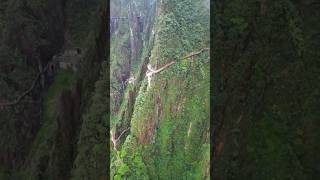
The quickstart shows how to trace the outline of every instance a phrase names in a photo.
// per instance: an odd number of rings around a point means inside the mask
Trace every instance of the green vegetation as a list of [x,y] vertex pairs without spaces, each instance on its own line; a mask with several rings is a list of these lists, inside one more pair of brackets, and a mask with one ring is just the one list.
[[88,0],[84,1],[80,0],[73,0],[71,1],[66,1],[66,5],[68,9],[66,12],[67,20],[66,18],[67,26],[67,30],[68,30],[65,34],[66,42],[65,46],[76,47],[81,47],[85,49],[88,47],[88,42],[84,41],[87,37],[89,31],[90,33],[90,27],[93,27],[91,23],[96,22],[95,18],[97,18],[95,14],[96,9],[100,2],[96,0]]
[[213,161],[215,165],[213,173],[215,179],[273,179],[277,180],[288,179],[319,179],[319,143],[316,142],[320,134],[316,129],[319,128],[318,113],[317,107],[319,91],[318,75],[320,71],[318,60],[320,55],[317,49],[319,38],[315,38],[320,25],[316,17],[319,16],[318,6],[316,2],[311,0],[301,1],[286,0],[274,1],[218,1],[213,5],[214,17],[212,38],[214,51],[214,60],[213,92],[215,121],[214,122],[214,149],[215,157]]
[[[149,34],[144,34],[144,47],[138,71],[134,68],[130,70],[137,77],[141,71],[146,70],[143,59],[150,53],[150,62],[154,68],[157,63],[159,68],[172,60],[177,62],[152,78],[151,88],[147,90],[147,77],[143,78],[132,87],[131,85],[126,88],[119,114],[128,111],[128,92],[133,90],[137,93],[132,116],[129,120],[130,133],[125,133],[120,140],[120,147],[115,151],[111,146],[111,179],[210,179],[209,136],[209,58],[209,53],[205,51],[192,59],[183,59],[186,55],[209,47],[209,11],[201,3],[194,1],[163,1],[158,3],[154,13],[160,15],[155,17],[154,27],[155,39]],[[111,127],[117,131],[119,135],[129,124],[120,122],[128,119],[117,119],[117,123],[111,120]],[[113,38],[110,45],[119,43],[121,39]],[[115,58],[112,63],[119,60]]]
[[[101,25],[106,23],[105,1],[85,1],[71,0],[66,3],[62,1],[46,1],[32,0],[28,1],[0,0],[0,7],[0,34],[0,78],[1,94],[0,101],[1,105],[0,154],[0,179],[71,179],[73,167],[80,167],[79,163],[74,160],[84,152],[82,146],[77,147],[77,142],[83,134],[82,121],[86,122],[85,114],[90,107],[92,94],[95,88],[94,84],[99,78],[102,62],[106,60],[107,41],[106,34],[106,26]],[[52,62],[53,56],[57,55],[66,49],[80,47],[83,57],[76,72],[64,71]],[[8,107],[4,104],[13,100],[27,92],[19,102]],[[47,71],[40,73],[44,67]],[[42,74],[36,80],[37,74]],[[105,135],[105,129],[102,134]],[[106,86],[110,83],[106,82]]]
[[16,176],[17,179],[24,177],[30,179],[37,179],[37,177],[46,177],[48,172],[39,172],[38,168],[42,166],[46,166],[47,161],[51,155],[50,152],[53,147],[54,143],[53,139],[55,138],[55,134],[57,131],[57,119],[59,115],[57,114],[59,105],[59,98],[62,92],[70,87],[73,75],[72,72],[61,70],[57,74],[45,97],[44,104],[44,115],[41,129],[38,132],[30,151],[30,156],[28,159],[30,163],[26,170]]
[[[206,0],[112,0],[107,8],[105,0],[0,0],[0,179],[61,180],[68,179],[78,180],[87,179],[137,180],[162,179],[208,179],[231,180],[236,179],[279,180],[296,179],[301,180],[320,179],[320,146],[319,115],[320,92],[319,9],[320,4],[315,0],[216,0],[212,2]],[[76,50],[82,57],[74,71],[66,71],[54,60],[67,49]],[[108,25],[108,8],[112,17]],[[213,125],[210,130],[210,115]],[[210,7],[213,17],[209,18]],[[111,30],[110,39],[106,36]],[[210,55],[210,43],[213,48]],[[215,156],[210,159],[210,152]],[[105,56],[110,52],[110,57]]]
[[95,89],[94,94],[92,98],[92,103],[90,107],[83,117],[83,121],[79,137],[79,140],[77,145],[78,153],[74,163],[75,167],[72,173],[72,179],[106,179],[108,172],[108,155],[107,157],[108,151],[109,142],[106,137],[106,133],[109,126],[109,119],[108,92],[108,81],[109,69],[104,66],[103,70],[101,74],[101,78],[95,83]]

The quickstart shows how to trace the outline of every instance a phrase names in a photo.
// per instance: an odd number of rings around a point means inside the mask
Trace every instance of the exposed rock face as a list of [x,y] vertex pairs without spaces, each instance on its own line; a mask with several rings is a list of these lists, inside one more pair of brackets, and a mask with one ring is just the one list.
[[[3,31],[4,35],[0,45],[2,47],[8,47],[7,53],[18,54],[22,57],[23,63],[19,62],[19,58],[12,59],[12,62],[17,65],[20,72],[23,68],[29,70],[18,74],[24,78],[17,83],[23,85],[10,93],[12,97],[5,97],[11,99],[25,91],[28,86],[30,86],[29,80],[35,79],[35,74],[42,71],[55,53],[59,51],[63,43],[64,21],[64,0],[48,0],[39,7],[34,6],[35,1],[17,1],[9,0],[6,9],[8,21],[4,27]],[[19,167],[24,160],[32,142],[40,126],[42,110],[42,99],[41,94],[49,84],[47,80],[48,75],[42,74],[40,80],[36,84],[34,89],[29,93],[25,100],[15,106],[5,109],[0,111],[1,117],[0,123],[6,128],[0,131],[10,134],[0,137],[0,168],[10,169]],[[16,78],[16,74],[10,74],[8,77],[12,79]],[[7,88],[11,88],[14,84],[9,83]]]
[[141,32],[143,31],[142,18],[137,10],[135,3],[129,3],[129,10],[128,14],[130,30],[131,57],[131,62],[137,62],[141,54],[142,44],[142,37]]
[[[11,22],[4,25],[5,29],[0,31],[4,35],[0,45],[0,56],[11,57],[7,61],[12,63],[12,67],[0,57],[1,69],[5,68],[8,77],[13,83],[4,84],[1,77],[4,72],[0,71],[0,89],[6,90],[0,92],[0,101],[5,100],[12,101],[28,88],[37,74],[48,66],[48,71],[35,83],[35,87],[18,105],[7,108],[0,109],[0,161],[0,179],[4,176],[10,179],[59,179],[69,179],[74,158],[76,157],[76,146],[81,125],[81,117],[87,104],[95,83],[100,74],[101,63],[107,59],[106,54],[108,41],[107,37],[106,16],[106,4],[99,1],[94,3],[87,12],[93,13],[85,17],[85,21],[94,15],[96,20],[90,23],[90,29],[83,30],[82,28],[74,27],[74,31],[85,34],[79,41],[86,40],[85,47],[90,48],[83,54],[79,48],[65,53],[77,59],[81,58],[85,59],[75,73],[61,74],[64,85],[58,84],[53,84],[63,87],[61,97],[59,97],[61,90],[55,91],[53,96],[47,95],[53,92],[46,93],[48,86],[52,85],[50,79],[59,79],[55,75],[57,64],[52,61],[54,55],[59,53],[65,45],[65,31],[70,31],[70,24],[66,25],[66,19],[70,19],[69,14],[74,15],[79,8],[92,2],[72,0],[68,1],[71,5],[66,6],[66,0],[49,0],[45,1],[27,0],[18,1],[8,0],[9,4],[6,8],[7,15]],[[46,109],[55,115],[55,118],[46,118]],[[47,107],[47,103],[54,106]],[[0,2],[0,8],[4,7]],[[74,8],[75,4],[80,6]],[[71,76],[77,74],[76,78]],[[81,11],[81,15],[86,14]]]
[[[128,31],[133,39],[130,39],[132,54],[131,58],[134,69],[132,70],[136,78],[135,84],[127,87],[121,106],[115,117],[111,117],[111,141],[116,142],[116,153],[111,147],[111,179],[179,179],[183,178],[198,179],[209,179],[209,140],[208,136],[209,128],[209,85],[208,81],[209,71],[208,63],[209,57],[207,53],[196,56],[197,52],[189,55],[195,60],[184,59],[186,54],[208,46],[203,40],[207,38],[209,33],[208,21],[204,20],[199,14],[209,17],[209,13],[205,12],[203,8],[197,5],[201,2],[182,0],[180,1],[158,1],[150,8],[147,1],[135,1],[129,5],[130,27]],[[129,126],[131,131],[124,134],[119,142],[114,140]],[[123,43],[122,37],[114,36],[113,44]],[[144,54],[139,56],[140,62],[135,63],[134,59],[137,54],[141,49]],[[141,34],[143,46],[136,43]],[[115,57],[113,61],[121,60],[121,58]],[[124,167],[128,170],[123,174]],[[136,64],[141,65],[136,70]],[[140,29],[143,33],[137,34]],[[138,9],[145,6],[143,10]],[[133,19],[139,17],[143,19]],[[194,28],[195,23],[198,27]]]
[[[119,11],[114,10],[114,12],[111,11],[111,21],[110,23],[111,33],[115,35],[115,38],[121,38],[126,41],[121,46],[115,45],[113,46],[117,46],[115,54],[120,54],[118,55],[122,57],[117,60],[117,65],[111,68],[112,69],[111,76],[112,83],[111,96],[112,110],[111,112],[113,116],[118,112],[124,95],[124,90],[129,81],[134,82],[130,80],[130,71],[132,71],[132,68],[138,66],[141,62],[143,58],[142,53],[143,47],[149,47],[149,40],[151,36],[151,31],[153,27],[155,6],[152,2],[148,1],[144,1],[142,2],[122,2],[120,7],[116,8]],[[129,34],[129,41],[125,39]],[[136,5],[140,3],[143,4]]]
[[79,84],[73,91],[67,90],[62,92],[60,99],[60,108],[59,112],[60,112],[59,116],[57,120],[58,122],[58,126],[57,133],[55,139],[55,145],[53,150],[53,153],[50,164],[55,171],[50,172],[50,177],[54,177],[54,179],[59,179],[68,177],[73,164],[73,161],[76,154],[76,147],[75,145],[77,141],[78,128],[79,128],[81,124],[80,119],[81,112],[80,114],[81,90]]

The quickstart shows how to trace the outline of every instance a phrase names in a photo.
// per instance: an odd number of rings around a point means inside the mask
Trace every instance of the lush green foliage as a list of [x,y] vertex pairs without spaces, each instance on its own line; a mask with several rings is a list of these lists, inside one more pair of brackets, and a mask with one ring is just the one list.
[[108,157],[107,155],[109,150],[108,141],[109,136],[106,133],[109,127],[108,100],[108,85],[109,87],[108,81],[109,69],[104,66],[103,70],[101,74],[101,78],[96,82],[94,94],[92,98],[92,104],[88,110],[84,115],[79,139],[77,149],[78,147],[78,152],[77,157],[74,164],[75,165],[74,170],[72,174],[73,179],[102,179],[106,179],[108,172]]
[[151,54],[150,61],[152,65],[160,67],[174,59],[177,63],[155,76],[152,81],[151,88],[147,91],[147,78],[135,86],[139,88],[134,106],[134,111],[130,123],[130,133],[126,137],[118,151],[112,151],[111,158],[111,179],[179,179],[183,178],[192,179],[210,178],[209,171],[210,168],[209,147],[209,59],[208,52],[201,53],[192,60],[188,59],[182,60],[182,58],[188,54],[209,46],[209,13],[208,9],[204,8],[200,2],[194,1],[164,1],[157,4],[155,23],[155,32],[154,47],[152,42],[152,38],[144,38],[151,43],[143,43],[146,45],[143,54],[151,50]]
[[[16,105],[0,110],[1,117],[0,140],[0,179],[66,179],[70,178],[74,160],[79,152],[80,159],[83,152],[81,145],[78,150],[76,144],[79,134],[83,134],[81,127],[82,120],[81,116],[85,113],[89,106],[95,82],[98,78],[102,61],[106,59],[107,39],[105,33],[107,28],[101,24],[106,22],[105,1],[81,1],[74,0],[66,1],[27,0],[29,1],[1,0],[0,5],[0,34],[0,62],[1,66],[0,75],[1,96],[0,101],[13,101],[27,90],[35,83],[32,90]],[[77,47],[82,48],[83,58],[79,65],[78,71],[74,73],[65,71],[51,72],[44,73],[44,85],[39,81],[34,81],[41,68],[45,67],[48,62],[52,62],[52,57],[64,48],[74,48]],[[102,152],[100,147],[95,147],[93,151]],[[105,129],[100,130],[101,134],[105,135]],[[108,87],[110,82],[106,82],[104,87]],[[75,167],[83,167],[78,162]],[[92,156],[95,160],[101,158]],[[103,103],[106,107],[108,103]]]
[[69,88],[72,80],[72,72],[64,71],[60,71],[56,76],[46,95],[44,102],[44,114],[43,118],[42,127],[37,134],[36,139],[35,139],[30,151],[30,157],[27,158],[30,163],[26,168],[17,174],[15,178],[19,179],[23,177],[30,179],[35,179],[48,176],[48,171],[39,171],[39,167],[46,167],[50,156],[50,152],[54,144],[53,139],[55,138],[55,134],[57,130],[57,123],[58,113],[57,115],[59,104],[59,99],[61,92]]
[[318,151],[320,146],[315,141],[319,136],[319,132],[313,128],[319,128],[319,123],[315,120],[318,113],[315,105],[318,100],[318,91],[319,85],[317,78],[320,71],[318,61],[320,55],[316,46],[319,42],[319,38],[313,38],[320,26],[314,15],[319,15],[317,8],[312,5],[316,1],[295,1],[291,0],[269,1],[231,1],[217,1],[214,5],[214,19],[212,39],[214,50],[214,74],[213,79],[214,89],[213,94],[215,119],[214,124],[215,158],[214,177],[218,179],[312,179],[319,177],[319,166],[314,162],[319,161]]

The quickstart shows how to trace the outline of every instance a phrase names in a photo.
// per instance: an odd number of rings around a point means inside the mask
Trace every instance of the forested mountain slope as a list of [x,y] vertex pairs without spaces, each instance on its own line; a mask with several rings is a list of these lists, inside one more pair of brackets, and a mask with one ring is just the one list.
[[[1,117],[0,179],[165,179],[175,179],[184,177],[209,179],[209,54],[209,13],[208,2],[195,1],[112,1],[111,16],[119,17],[117,22],[111,22],[111,37],[110,70],[104,63],[109,63],[106,55],[108,50],[106,9],[105,1],[60,0],[36,1],[1,0],[1,50]],[[77,62],[67,60],[79,57]],[[111,105],[109,110],[109,96]]]
[[[33,180],[52,179],[210,179],[210,168],[212,179],[247,179],[270,180],[298,179],[304,180],[319,179],[320,175],[320,136],[319,105],[320,43],[319,2],[315,0],[201,0],[110,0],[111,9],[105,0],[0,0],[0,179],[29,179]],[[210,108],[213,123],[210,130]],[[209,15],[210,7],[212,11],[211,25]],[[211,28],[211,41],[208,35]],[[110,47],[108,36],[110,32]],[[210,78],[212,89],[210,93]],[[110,10],[110,17],[106,14]],[[210,55],[210,42],[212,46]]]
[[319,88],[320,58],[319,47],[320,43],[319,2],[315,0],[279,0],[243,1],[231,0],[227,1],[217,0],[212,5],[213,13],[212,36],[213,56],[213,107],[214,122],[212,131],[214,138],[213,178],[218,179],[252,179],[267,180],[274,179],[278,180],[289,179],[319,179],[320,175],[319,156],[320,123],[319,118]]
[[[78,146],[79,135],[85,129],[82,125],[84,115],[91,103],[91,98],[95,83],[99,78],[102,62],[107,60],[107,25],[106,2],[94,0],[87,1],[77,0],[48,0],[44,1],[32,0],[0,0],[1,13],[0,60],[1,68],[0,73],[1,77],[0,82],[1,89],[0,102],[0,179],[71,179],[75,160],[81,150],[81,145]],[[71,51],[76,48],[78,53],[82,55],[76,65],[76,71],[60,62],[55,62],[56,57],[61,57]],[[72,57],[65,55],[65,61]],[[107,98],[105,104],[109,104]]]
[[[111,118],[110,125],[111,143],[110,147],[111,153],[111,179],[210,179],[209,134],[209,55],[209,13],[208,2],[194,0],[146,1],[140,1],[111,1],[111,7],[116,10],[111,13],[111,17],[122,16],[129,16],[129,22],[125,20],[119,20],[119,25],[110,28],[115,30],[111,36]],[[142,20],[142,27],[135,26],[136,22],[130,22],[131,14],[140,14],[136,21]],[[137,54],[138,58],[132,58]]]

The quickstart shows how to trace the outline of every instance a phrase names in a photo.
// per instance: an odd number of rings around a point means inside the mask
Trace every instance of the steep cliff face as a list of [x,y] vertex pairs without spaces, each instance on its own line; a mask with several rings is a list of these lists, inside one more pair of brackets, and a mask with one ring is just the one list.
[[[31,179],[70,179],[74,159],[77,155],[77,142],[82,123],[82,116],[84,111],[90,103],[90,98],[94,87],[94,83],[98,79],[102,62],[106,60],[107,44],[106,1],[80,1],[74,0],[66,1],[8,1],[1,1],[1,6],[6,8],[6,15],[3,22],[5,28],[2,32],[1,47],[1,71],[1,93],[0,103],[2,116],[0,120],[2,124],[1,128],[0,169],[0,179],[24,178]],[[52,56],[59,53],[63,48],[82,48],[83,57],[76,72],[60,70],[51,75],[46,72],[48,62],[52,61]],[[25,94],[18,103],[9,106],[5,104],[10,104]]]
[[244,2],[236,1],[221,1],[217,0],[214,7],[213,43],[214,51],[214,74],[213,78],[214,118],[213,127],[214,145],[213,174],[215,179],[314,179],[319,176],[319,143],[315,143],[320,134],[315,128],[319,128],[319,111],[316,104],[319,103],[319,84],[318,80],[319,68],[319,53],[317,49],[320,41],[316,32],[320,29],[320,24],[315,17],[319,17],[319,4],[312,0],[300,1],[285,0],[281,1],[261,1],[257,2],[249,1]]
[[3,14],[1,21],[2,23],[0,52],[1,70],[1,96],[0,103],[5,104],[16,101],[17,98],[21,96],[30,88],[30,92],[18,102],[11,105],[1,105],[0,118],[1,127],[0,150],[0,169],[15,168],[21,165],[40,126],[42,119],[42,93],[49,84],[45,73],[41,75],[40,80],[36,82],[37,73],[43,71],[46,65],[53,55],[59,51],[63,43],[64,21],[64,1],[48,1],[44,3],[32,1],[1,1],[1,8],[3,8]]
[[[141,55],[138,68],[132,67],[130,70],[135,80],[134,83],[130,83],[125,87],[123,99],[118,112],[111,116],[110,126],[111,154],[111,179],[178,179],[182,177],[194,179],[200,178],[209,179],[209,158],[209,82],[209,11],[202,2],[194,1],[157,1],[142,12],[142,16],[146,18],[142,39]],[[145,1],[136,1],[136,7],[144,7]],[[110,44],[119,43],[119,39],[113,38]],[[152,73],[152,68],[155,72],[149,78],[145,75]],[[135,46],[131,45],[129,50],[134,51]],[[120,60],[115,58],[111,62]]]

